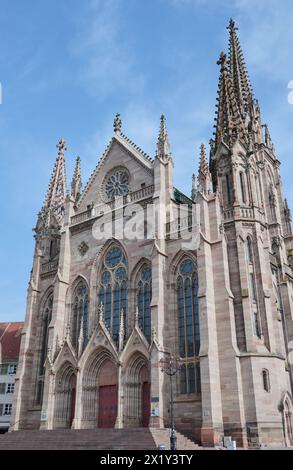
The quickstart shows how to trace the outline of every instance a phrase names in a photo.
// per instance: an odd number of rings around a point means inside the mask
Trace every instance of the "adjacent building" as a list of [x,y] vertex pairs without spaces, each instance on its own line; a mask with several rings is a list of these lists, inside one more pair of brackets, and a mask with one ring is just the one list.
[[0,433],[7,432],[9,428],[13,423],[11,421],[13,401],[15,386],[15,379],[18,365],[21,336],[21,332],[24,324],[20,322],[13,322],[11,323],[0,323]]

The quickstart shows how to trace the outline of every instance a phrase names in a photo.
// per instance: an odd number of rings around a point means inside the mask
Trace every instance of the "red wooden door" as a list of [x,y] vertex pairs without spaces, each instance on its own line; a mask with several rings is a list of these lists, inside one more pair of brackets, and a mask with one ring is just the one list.
[[149,423],[150,413],[150,383],[148,382],[144,382],[142,386],[142,426],[144,427],[148,427]]
[[99,387],[99,400],[98,423],[98,428],[114,428],[117,416],[117,385],[111,385],[109,386],[103,386]]
[[76,389],[74,388],[73,387],[71,391],[70,404],[70,428],[71,426],[75,415],[75,411],[76,395]]

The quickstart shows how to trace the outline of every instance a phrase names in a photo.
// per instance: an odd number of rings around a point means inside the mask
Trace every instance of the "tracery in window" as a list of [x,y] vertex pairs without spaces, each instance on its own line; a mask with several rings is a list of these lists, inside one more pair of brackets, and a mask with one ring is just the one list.
[[116,245],[112,245],[104,256],[101,275],[98,285],[98,291],[99,303],[104,305],[104,317],[105,323],[112,335],[114,340],[118,339],[120,316],[123,311],[124,326],[126,325],[127,311],[127,293],[128,271],[128,264],[121,248]]
[[151,309],[150,305],[151,303],[152,281],[152,272],[150,267],[144,266],[141,270],[138,278],[137,287],[137,300],[139,325],[147,339],[150,340],[151,334]]

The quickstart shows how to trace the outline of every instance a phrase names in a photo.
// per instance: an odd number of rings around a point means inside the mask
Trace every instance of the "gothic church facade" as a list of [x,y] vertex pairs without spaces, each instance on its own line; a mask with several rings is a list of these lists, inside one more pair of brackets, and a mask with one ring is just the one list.
[[[289,347],[293,337],[293,243],[290,211],[282,192],[280,167],[267,125],[262,124],[259,105],[253,94],[234,22],[230,20],[229,29],[229,54],[221,53],[219,63],[220,73],[214,138],[210,142],[209,163],[204,144],[201,148],[198,178],[193,177],[190,197],[173,187],[173,164],[164,115],[161,120],[156,156],[153,160],[123,134],[120,116],[115,117],[113,137],[86,186],[82,189],[80,159],[77,159],[70,192],[66,191],[65,142],[61,140],[47,195],[35,228],[35,249],[27,299],[27,307],[22,339],[11,430],[36,429],[115,427],[169,427],[169,379],[161,370],[159,360],[170,355],[181,358],[181,366],[174,379],[174,407],[176,427],[205,445],[212,445],[231,435],[243,447],[264,444],[293,445],[292,416],[292,365],[289,360]],[[106,224],[121,224],[136,217],[133,204],[145,214],[150,204],[155,209],[157,225],[151,237],[146,235],[148,220],[143,221],[139,238],[101,237]],[[199,232],[197,248],[192,249],[183,242],[183,231],[192,234],[193,230]],[[196,228],[192,215],[195,205],[198,209],[200,226]]]

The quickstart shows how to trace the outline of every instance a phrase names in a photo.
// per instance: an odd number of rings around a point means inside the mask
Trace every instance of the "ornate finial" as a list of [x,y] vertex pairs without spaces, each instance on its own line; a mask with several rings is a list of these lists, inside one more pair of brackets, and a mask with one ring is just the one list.
[[152,341],[157,341],[157,333],[155,327],[153,327],[151,331],[151,337]]
[[262,127],[264,128],[265,132],[264,141],[265,139],[265,144],[269,149],[273,149],[273,146],[270,134],[269,129],[267,124],[263,124]]
[[99,322],[103,322],[104,320],[104,307],[103,302],[101,302],[98,308],[98,314]]
[[208,165],[206,153],[206,149],[204,144],[201,144],[200,151],[200,160],[199,173],[200,173],[205,176],[207,175],[208,171]]
[[65,340],[69,340],[71,336],[71,327],[69,321],[66,326],[65,339]]
[[139,311],[137,306],[136,308],[134,317],[134,321],[135,327],[138,327],[139,319]]
[[170,147],[167,130],[166,125],[166,120],[164,114],[162,114],[160,120],[160,128],[158,140],[157,145],[157,157],[161,158],[163,160],[168,160],[171,154]]
[[201,144],[200,151],[200,160],[198,176],[199,190],[199,191],[204,193],[205,194],[209,193],[210,187],[210,178],[209,167],[206,153],[206,149],[204,144]]
[[80,329],[78,341],[78,356],[80,357],[83,351],[84,339],[84,317],[82,316],[80,327]]
[[124,333],[125,335],[124,326],[124,312],[122,308],[120,314],[119,330],[118,349],[120,353],[123,349],[124,341]]
[[60,351],[60,347],[58,333],[56,336],[55,346],[54,355],[54,360],[57,356],[59,351]]
[[71,194],[75,199],[76,203],[77,202],[80,196],[82,187],[81,174],[81,168],[80,164],[81,160],[79,156],[78,157],[77,155],[76,160],[75,168],[71,185]]
[[58,149],[58,155],[60,156],[64,156],[65,151],[67,150],[66,143],[63,137],[62,137],[56,146]]
[[162,114],[160,120],[160,126],[159,139],[163,140],[161,141],[165,140],[167,134],[166,127],[166,119],[164,114]]
[[238,27],[236,27],[235,21],[231,18],[229,22],[229,24],[226,29],[230,30],[231,33],[238,30]]
[[119,113],[118,112],[115,116],[114,123],[114,132],[117,133],[121,133],[122,126],[122,122],[121,117]]
[[49,346],[47,349],[47,357],[50,363],[52,363],[52,348]]
[[227,55],[222,51],[220,54],[219,60],[217,61],[217,65],[221,65],[221,71],[227,68],[228,61],[227,60]]
[[196,177],[194,173],[192,176],[192,187],[191,198],[194,202],[196,198]]

